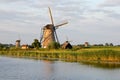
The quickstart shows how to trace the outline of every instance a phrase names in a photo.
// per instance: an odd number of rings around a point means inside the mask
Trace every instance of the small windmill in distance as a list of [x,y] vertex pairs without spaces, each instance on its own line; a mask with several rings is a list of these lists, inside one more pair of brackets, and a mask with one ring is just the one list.
[[18,35],[18,39],[17,39],[15,44],[16,48],[20,48],[21,45],[20,44],[21,41],[20,34]]
[[56,25],[54,25],[54,21],[52,15],[52,13],[50,7],[48,7],[49,11],[50,18],[51,22],[51,24],[47,24],[47,25],[43,27],[42,32],[42,34],[40,38],[40,42],[43,48],[48,48],[49,44],[53,42],[55,42],[59,43],[58,37],[56,32],[56,28],[57,29],[61,26],[66,25],[64,24],[68,24],[68,22],[66,22]]

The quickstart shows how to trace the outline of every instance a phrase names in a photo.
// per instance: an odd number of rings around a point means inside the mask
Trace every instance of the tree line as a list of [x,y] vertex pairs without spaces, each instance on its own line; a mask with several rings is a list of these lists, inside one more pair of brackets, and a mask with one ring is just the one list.
[[[30,44],[32,45],[28,45],[29,48],[33,48],[37,49],[41,48],[41,44],[38,39],[34,39],[34,41]],[[120,46],[120,45],[115,45],[112,43],[98,44],[89,45],[91,44],[87,42],[87,46],[88,45],[87,47],[95,46]],[[12,47],[16,47],[15,46],[14,44],[4,44],[0,43],[0,49],[8,49]],[[49,46],[50,49],[56,49],[60,48],[60,44],[56,43],[57,42],[52,42]],[[74,46],[83,47],[85,47],[85,44],[80,44],[76,45],[72,45]]]

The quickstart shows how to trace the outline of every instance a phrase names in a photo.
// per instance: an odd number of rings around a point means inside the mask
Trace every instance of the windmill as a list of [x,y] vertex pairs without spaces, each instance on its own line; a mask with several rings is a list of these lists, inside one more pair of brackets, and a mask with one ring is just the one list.
[[40,38],[40,42],[43,48],[47,48],[51,42],[58,42],[59,43],[58,37],[56,32],[56,28],[57,29],[61,26],[66,25],[64,24],[68,24],[68,22],[66,22],[56,25],[54,25],[54,21],[52,15],[52,13],[50,7],[48,7],[49,11],[50,19],[51,20],[51,24],[48,24],[41,29],[42,30],[41,33],[42,31],[41,35],[42,34]]

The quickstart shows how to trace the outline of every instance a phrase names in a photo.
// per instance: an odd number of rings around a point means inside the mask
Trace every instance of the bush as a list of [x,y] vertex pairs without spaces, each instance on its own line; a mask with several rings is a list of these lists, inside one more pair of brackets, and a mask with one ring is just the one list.
[[34,39],[34,42],[33,42],[31,47],[33,47],[37,49],[39,49],[40,46],[41,48],[41,46],[40,42],[36,39]]
[[48,46],[49,49],[59,49],[60,48],[60,44],[57,42],[51,42]]

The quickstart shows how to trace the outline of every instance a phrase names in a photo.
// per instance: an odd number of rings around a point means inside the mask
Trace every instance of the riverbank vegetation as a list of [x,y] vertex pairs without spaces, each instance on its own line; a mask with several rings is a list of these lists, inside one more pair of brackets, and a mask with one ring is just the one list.
[[72,49],[45,49],[39,48],[41,49],[27,49],[25,50],[12,48],[10,49],[4,49],[0,50],[0,55],[7,56],[17,57],[28,58],[40,59],[53,60],[57,60],[68,61],[73,62],[71,61],[78,62],[90,62],[88,61],[95,62],[120,62],[120,47],[98,47],[94,46],[94,47],[85,48],[81,48],[75,47]]

